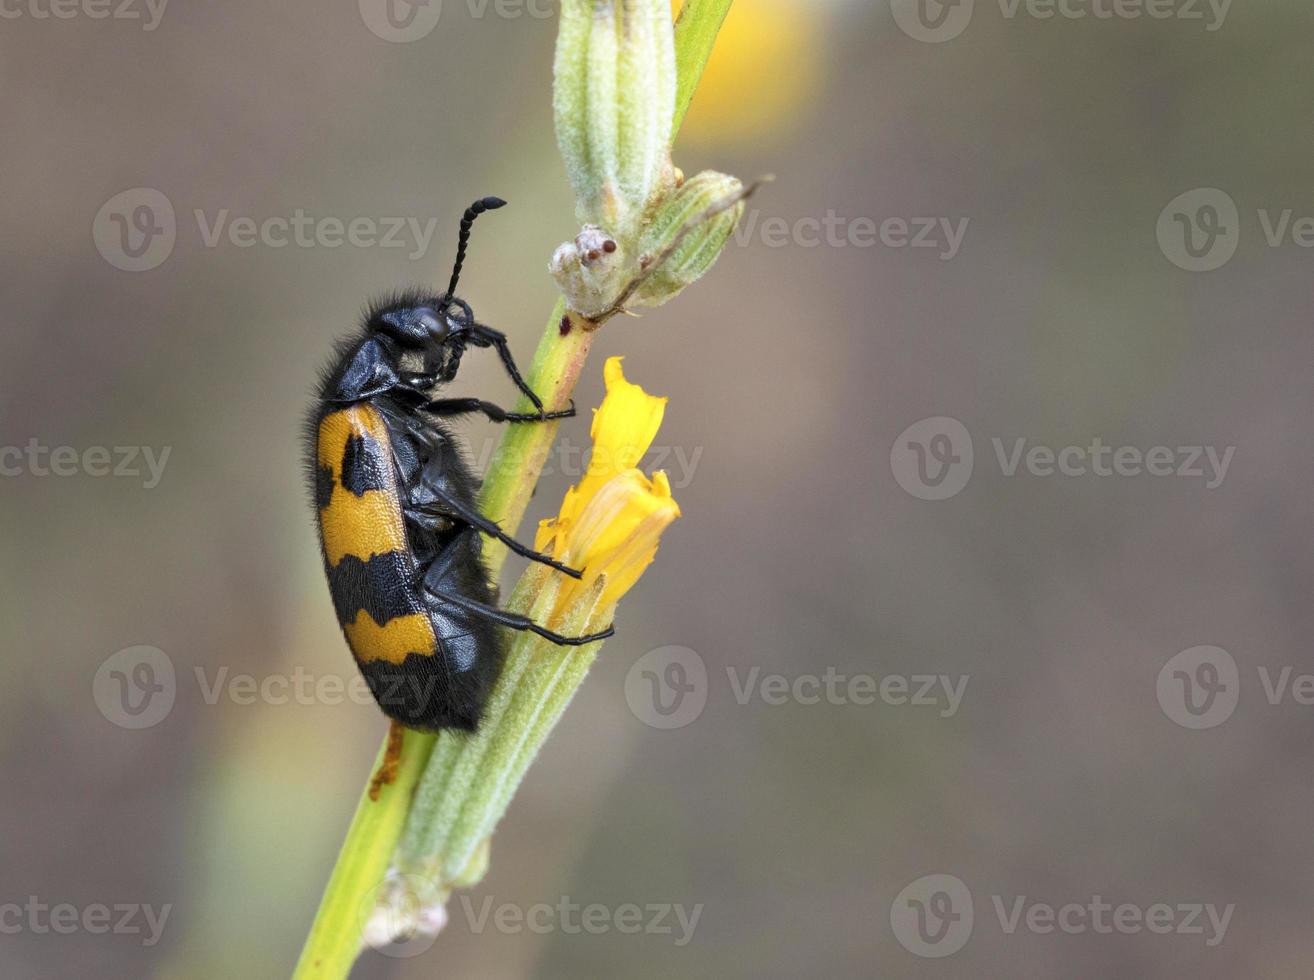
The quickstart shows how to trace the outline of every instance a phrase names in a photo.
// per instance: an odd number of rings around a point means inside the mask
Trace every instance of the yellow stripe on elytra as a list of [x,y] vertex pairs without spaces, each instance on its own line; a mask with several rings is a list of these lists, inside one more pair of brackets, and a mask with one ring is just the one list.
[[432,655],[436,645],[432,626],[427,615],[418,613],[395,617],[380,627],[367,611],[361,610],[353,623],[346,624],[343,628],[353,654],[363,663],[381,660],[398,665],[402,663],[408,654]]
[[341,466],[348,439],[353,436],[369,438],[387,453],[389,437],[384,421],[375,410],[365,405],[356,405],[326,415],[320,423],[318,438],[318,462],[333,473],[333,488],[328,505],[320,511],[320,524],[326,556],[330,565],[336,565],[348,554],[367,561],[372,555],[408,549],[408,545],[394,480],[388,490],[369,490],[359,497],[341,486]]

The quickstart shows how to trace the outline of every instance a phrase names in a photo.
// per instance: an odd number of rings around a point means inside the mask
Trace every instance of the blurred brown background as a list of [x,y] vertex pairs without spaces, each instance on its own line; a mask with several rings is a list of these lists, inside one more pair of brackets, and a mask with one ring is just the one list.
[[[578,399],[597,405],[604,356],[624,353],[631,378],[671,399],[660,441],[685,515],[623,610],[619,630],[511,807],[472,909],[579,903],[702,906],[689,942],[675,934],[481,928],[460,906],[433,949],[413,958],[365,957],[358,978],[1305,976],[1311,951],[1311,713],[1293,679],[1311,668],[1311,255],[1296,224],[1314,213],[1308,6],[1293,2],[1155,5],[1163,20],[1095,0],[1039,5],[741,0],[676,152],[683,169],[777,174],[712,274],[666,308],[604,327]],[[290,972],[385,723],[373,706],[235,698],[226,680],[354,674],[325,590],[300,474],[299,424],[315,371],[372,294],[445,277],[459,211],[477,195],[502,194],[513,206],[479,223],[461,291],[529,359],[554,297],[545,259],[576,227],[550,120],[551,8],[446,0],[431,32],[396,44],[377,36],[377,4],[173,4],[141,18],[47,17],[37,0],[0,19],[0,277],[4,533],[0,757],[0,973],[7,979],[273,977]],[[1156,447],[1235,447],[1224,477],[1117,475],[1042,476],[1044,460],[1005,472],[1017,438],[1027,447]],[[432,242],[404,247],[206,243],[211,222],[294,216],[435,221]],[[705,709],[688,725],[654,728],[626,676],[649,650],[692,649],[706,666]],[[959,705],[801,697],[739,688],[778,673],[808,696],[827,674],[861,684],[933,674],[964,685]],[[1019,896],[1030,905],[1170,905],[1164,931],[1044,928],[1044,910],[1007,929]],[[31,904],[170,906],[159,934],[46,929]],[[115,653],[144,645],[164,652],[177,686],[163,717],[117,712],[108,692],[164,683],[164,665]],[[907,427],[931,416],[957,419],[974,443],[971,479],[947,500],[900,484],[964,476],[962,434]],[[964,232],[958,247],[914,247],[884,221],[932,217]],[[90,447],[148,447],[163,471],[106,477]],[[457,390],[511,400],[494,358],[469,356]],[[163,194],[176,214],[173,250],[148,232],[163,215],[135,187]],[[531,519],[550,514],[571,479],[560,467],[542,483]],[[32,443],[78,450],[59,477],[27,452]],[[1234,906],[1224,933],[1177,907]],[[476,458],[496,433],[467,425]],[[575,447],[588,444],[583,418],[562,430]]]

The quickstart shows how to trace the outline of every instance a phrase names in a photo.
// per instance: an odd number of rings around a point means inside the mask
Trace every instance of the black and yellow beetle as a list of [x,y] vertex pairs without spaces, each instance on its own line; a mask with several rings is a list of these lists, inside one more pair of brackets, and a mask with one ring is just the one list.
[[[558,644],[579,645],[608,637],[613,630],[577,637],[564,637],[496,606],[496,590],[481,560],[481,533],[495,537],[517,553],[576,577],[580,574],[513,540],[480,512],[475,499],[478,484],[441,419],[478,412],[497,422],[532,423],[574,416],[574,407],[548,413],[520,375],[502,333],[475,321],[471,308],[454,294],[475,217],[506,202],[490,196],[474,203],[463,215],[453,271],[446,293],[436,296],[414,291],[372,306],[359,333],[342,344],[325,374],[308,421],[308,465],[329,588],[346,641],[377,703],[393,721],[417,730],[475,730],[504,659],[503,627],[532,631]],[[495,349],[513,381],[535,407],[535,413],[515,414],[476,398],[433,398],[439,388],[454,378],[466,346]]]

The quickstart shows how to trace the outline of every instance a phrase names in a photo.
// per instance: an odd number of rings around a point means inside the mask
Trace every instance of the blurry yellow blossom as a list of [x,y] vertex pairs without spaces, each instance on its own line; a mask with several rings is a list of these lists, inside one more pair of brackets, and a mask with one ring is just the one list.
[[[789,133],[807,115],[803,110],[819,96],[825,56],[819,18],[833,14],[830,4],[813,0],[735,0],[723,25],[680,134],[699,143],[758,143]],[[681,3],[675,0],[673,8],[677,13]]]

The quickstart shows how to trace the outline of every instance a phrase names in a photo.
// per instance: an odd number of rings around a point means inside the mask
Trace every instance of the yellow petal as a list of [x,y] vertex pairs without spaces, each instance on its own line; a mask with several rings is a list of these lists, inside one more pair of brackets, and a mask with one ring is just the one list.
[[614,603],[636,582],[655,554],[661,533],[680,515],[679,507],[671,496],[667,476],[659,471],[651,481],[637,469],[629,469],[610,478],[586,504],[565,538],[565,547],[560,553],[562,561],[585,572],[582,580],[567,583],[558,598],[557,610],[564,609],[580,592],[587,591],[601,574],[608,576],[602,603]]
[[631,469],[616,475],[606,482],[586,505],[572,530],[570,546],[567,551],[567,560],[577,567],[594,566],[603,561],[629,538],[652,512],[678,510],[670,496],[668,488],[663,492],[637,469]]
[[663,504],[651,506],[626,540],[610,557],[604,569],[608,579],[598,604],[604,608],[617,602],[638,580],[656,555],[661,534],[680,514],[678,506],[669,496]]
[[577,500],[573,501],[575,508],[580,507],[609,479],[619,473],[636,467],[651,445],[663,419],[667,398],[650,396],[641,387],[625,380],[620,357],[610,357],[603,368],[607,394],[594,416],[591,428],[593,450],[587,471],[577,488]]
[[562,580],[551,618],[558,617],[602,576],[607,576],[601,600],[603,608],[615,603],[637,580],[654,557],[661,534],[680,514],[665,473],[658,471],[650,480],[636,466],[650,447],[663,418],[667,398],[651,396],[624,378],[620,357],[612,357],[605,363],[606,396],[595,414],[591,431],[595,443],[589,468],[577,486],[568,491],[556,518],[542,521],[535,536],[535,548],[584,572],[581,580]]

